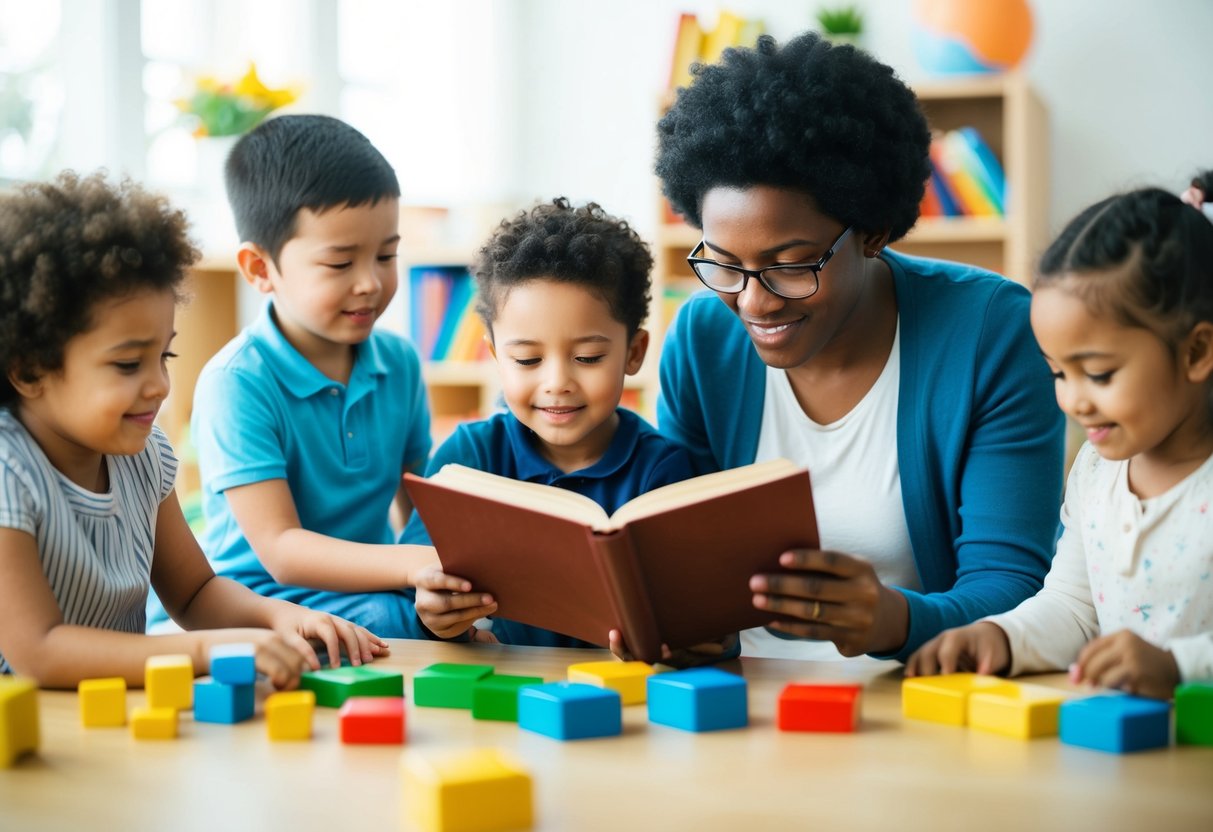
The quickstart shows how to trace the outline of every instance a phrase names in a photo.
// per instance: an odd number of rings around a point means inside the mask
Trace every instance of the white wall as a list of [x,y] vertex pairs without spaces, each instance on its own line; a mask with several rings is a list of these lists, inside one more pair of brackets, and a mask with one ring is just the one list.
[[[1213,167],[1213,2],[1203,0],[1032,0],[1036,35],[1023,65],[1050,113],[1052,145],[1051,226],[1056,229],[1083,206],[1115,190],[1148,183],[1180,190],[1197,169]],[[675,22],[680,11],[697,11],[709,26],[719,6],[766,20],[767,30],[781,40],[812,26],[814,10],[836,2],[679,2],[675,0],[515,0],[518,12],[521,156],[515,172],[518,197],[525,199],[565,194],[576,199],[595,198],[611,211],[630,217],[644,233],[656,224],[655,185],[651,174],[657,99],[665,84]],[[910,49],[911,0],[854,0],[867,16],[865,47],[911,83],[925,77]]]

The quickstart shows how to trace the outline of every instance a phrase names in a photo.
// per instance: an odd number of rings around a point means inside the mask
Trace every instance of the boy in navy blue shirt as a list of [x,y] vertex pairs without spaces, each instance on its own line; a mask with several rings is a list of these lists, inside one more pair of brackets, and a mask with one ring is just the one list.
[[[640,371],[650,338],[642,326],[648,309],[652,260],[647,247],[626,222],[609,216],[596,204],[574,207],[562,197],[502,222],[472,265],[478,288],[478,312],[485,322],[508,410],[479,422],[462,425],[432,456],[427,476],[451,462],[521,480],[565,488],[593,499],[608,513],[642,493],[693,476],[689,454],[630,411],[619,407],[625,377]],[[473,638],[516,644],[571,647],[594,646],[571,637],[504,619],[493,619],[491,635],[472,629],[473,622],[496,611],[495,601],[464,583],[461,591],[448,592],[450,576],[421,574],[415,603],[421,622],[438,638],[463,637],[471,629]],[[430,538],[418,513],[413,515],[401,541],[429,545]]]

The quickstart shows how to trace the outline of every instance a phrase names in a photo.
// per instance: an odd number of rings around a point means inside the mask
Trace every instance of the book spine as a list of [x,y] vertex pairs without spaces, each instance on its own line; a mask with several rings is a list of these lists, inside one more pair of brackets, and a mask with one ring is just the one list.
[[608,588],[615,616],[629,650],[636,659],[651,664],[661,659],[661,638],[657,623],[639,566],[636,553],[626,529],[605,534],[586,529],[601,578]]

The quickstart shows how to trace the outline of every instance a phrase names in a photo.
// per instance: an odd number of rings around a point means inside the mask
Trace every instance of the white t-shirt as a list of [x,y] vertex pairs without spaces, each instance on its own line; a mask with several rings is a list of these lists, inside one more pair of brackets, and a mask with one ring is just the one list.
[[[43,570],[66,623],[133,633],[143,633],[158,507],[172,489],[178,463],[165,436],[155,427],[143,451],[133,456],[107,456],[110,490],[102,495],[80,487],[54,468],[41,448],[8,408],[0,408],[0,526],[27,532],[35,538]],[[0,673],[10,671],[7,662],[0,655]]]
[[1006,631],[1012,654],[1011,674],[1063,669],[1076,659],[1081,648],[1094,637],[1128,629],[1156,646],[1172,651],[1184,681],[1213,677],[1213,456],[1171,489],[1150,499],[1139,500],[1128,487],[1129,460],[1106,460],[1088,443],[1081,449],[1071,469],[1062,514],[1064,529],[1042,590],[1011,611],[988,618]]
[[[818,424],[802,412],[785,371],[767,367],[765,399],[756,462],[783,457],[809,469],[821,548],[861,556],[871,562],[883,584],[921,590],[904,512],[897,452],[897,419],[900,373],[900,323],[888,359],[879,377],[858,404],[843,417],[827,425]],[[781,639],[760,627],[741,633],[742,655],[822,660],[844,659],[831,642]]]

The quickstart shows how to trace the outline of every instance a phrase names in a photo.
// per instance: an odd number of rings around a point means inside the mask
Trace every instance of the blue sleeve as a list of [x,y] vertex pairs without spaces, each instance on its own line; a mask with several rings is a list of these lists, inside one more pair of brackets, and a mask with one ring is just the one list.
[[[877,657],[904,660],[922,644],[943,630],[1011,609],[1040,590],[1052,558],[1057,535],[1063,483],[1064,445],[1064,418],[1056,404],[1053,381],[1028,323],[1030,296],[1022,287],[1006,280],[990,297],[980,335],[968,433],[956,440],[962,450],[948,479],[949,492],[937,501],[926,486],[916,488],[921,511],[951,513],[941,528],[951,528],[950,539],[938,541],[938,550],[915,552],[926,593],[901,590],[909,605],[909,626],[906,643],[894,654]],[[924,384],[923,396],[933,396],[931,384]],[[915,510],[908,500],[907,511]]]
[[405,415],[407,431],[401,470],[423,471],[432,447],[431,417],[421,363],[416,351],[408,341],[400,339],[401,354],[400,359],[402,382],[405,386],[404,399],[409,402],[408,409]]
[[700,386],[696,381],[696,370],[691,361],[692,319],[696,301],[692,299],[680,306],[662,343],[659,370],[659,395],[657,403],[657,423],[661,433],[686,448],[691,460],[695,473],[708,473],[720,470],[709,443],[704,416],[706,405],[696,400]]
[[196,386],[191,429],[192,439],[196,448],[201,480],[217,493],[236,487],[274,479],[287,479],[285,429],[275,404],[265,392],[266,386],[244,373],[213,366],[205,369]]

